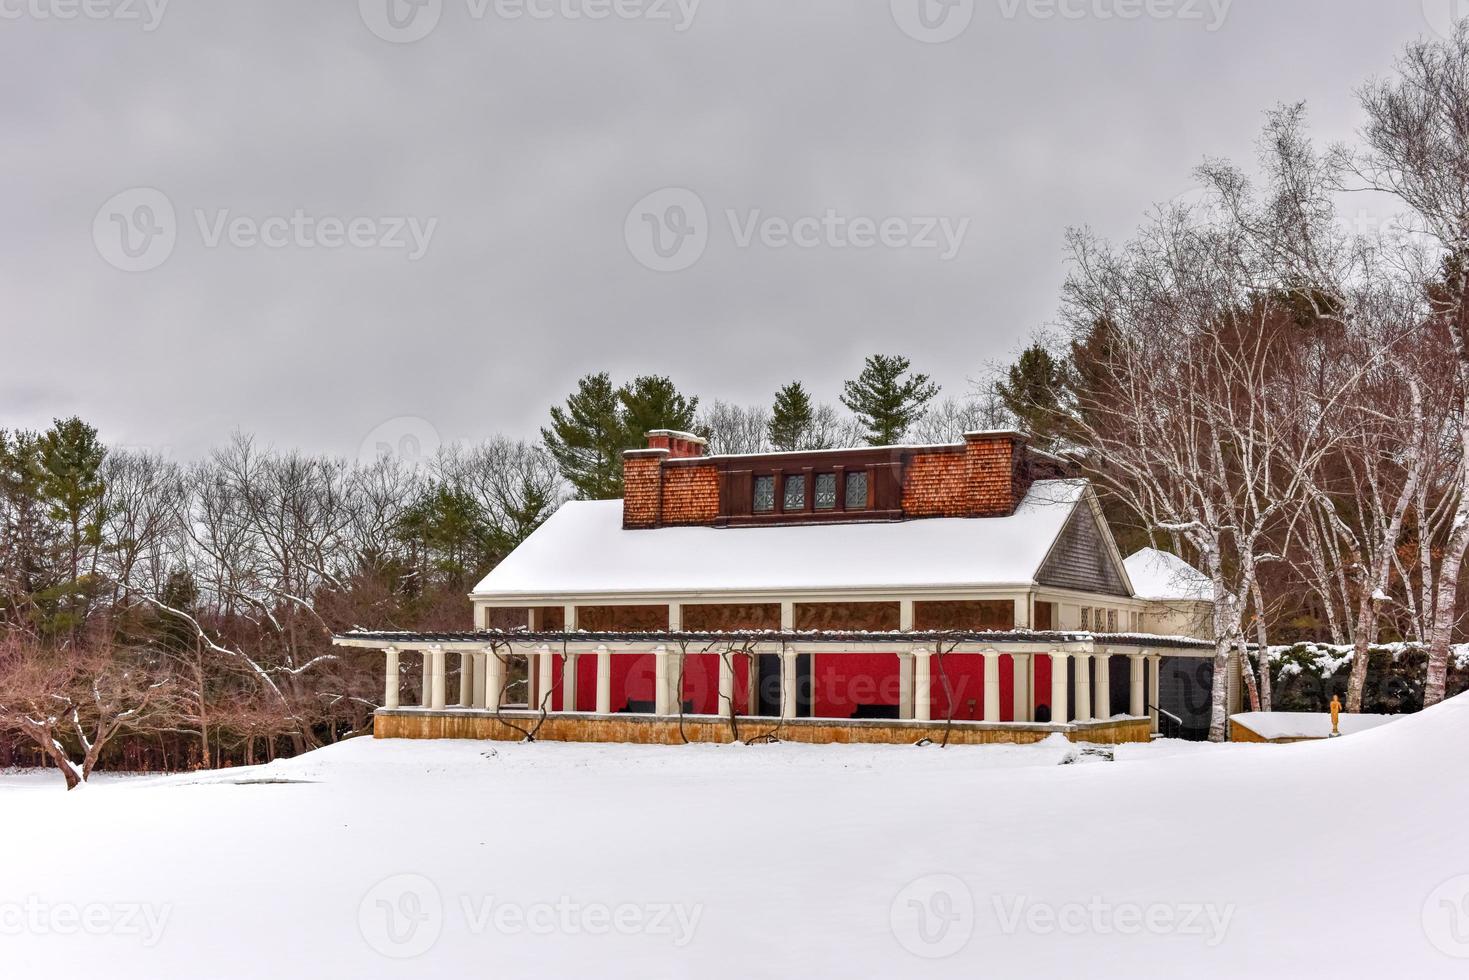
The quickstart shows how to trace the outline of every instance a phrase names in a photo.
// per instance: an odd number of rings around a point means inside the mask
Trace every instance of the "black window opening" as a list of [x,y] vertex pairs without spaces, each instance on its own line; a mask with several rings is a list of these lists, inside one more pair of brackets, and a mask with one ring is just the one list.
[[850,472],[846,474],[845,499],[845,509],[850,510],[859,510],[867,508],[868,488],[868,476],[866,471],[860,472]]
[[805,476],[787,476],[784,481],[783,496],[783,511],[799,511],[805,509],[806,493]]
[[837,482],[835,473],[826,473],[815,476],[814,499],[814,505],[816,510],[835,510],[837,502]]
[[753,487],[753,511],[758,512],[769,512],[774,510],[775,502],[775,479],[773,475],[755,476]]

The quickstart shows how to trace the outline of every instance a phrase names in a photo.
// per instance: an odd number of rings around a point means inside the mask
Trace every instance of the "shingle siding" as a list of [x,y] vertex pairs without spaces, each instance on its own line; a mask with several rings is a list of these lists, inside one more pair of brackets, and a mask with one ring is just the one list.
[[1107,545],[1093,512],[1087,501],[1083,500],[1077,504],[1058,538],[1052,551],[1037,576],[1037,581],[1042,585],[1110,595],[1127,596],[1128,592],[1116,561]]

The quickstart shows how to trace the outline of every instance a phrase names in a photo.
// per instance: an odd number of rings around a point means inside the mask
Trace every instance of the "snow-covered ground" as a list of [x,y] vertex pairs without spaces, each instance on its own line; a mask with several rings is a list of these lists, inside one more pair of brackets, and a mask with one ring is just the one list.
[[1111,764],[1056,740],[1029,747],[613,746],[359,740],[269,766],[203,774],[104,781],[67,795],[54,774],[0,774],[0,829],[7,846],[0,878],[0,971],[5,976],[133,978],[643,977],[1224,977],[1465,977],[1469,953],[1469,699],[1460,698],[1420,715],[1345,739],[1285,746],[1126,746]]

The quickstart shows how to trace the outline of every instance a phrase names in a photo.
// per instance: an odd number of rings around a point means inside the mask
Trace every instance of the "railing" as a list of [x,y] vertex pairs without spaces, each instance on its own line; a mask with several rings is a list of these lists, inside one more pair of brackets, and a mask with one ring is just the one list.
[[[1148,710],[1157,712],[1159,720],[1159,733],[1160,737],[1176,738],[1181,736],[1183,728],[1183,718],[1157,705],[1148,704]],[[1172,722],[1171,730],[1167,722]]]

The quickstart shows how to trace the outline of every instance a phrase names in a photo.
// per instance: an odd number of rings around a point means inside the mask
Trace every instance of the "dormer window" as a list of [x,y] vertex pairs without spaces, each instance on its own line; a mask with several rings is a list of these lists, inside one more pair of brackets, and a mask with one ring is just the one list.
[[752,510],[757,513],[767,513],[773,511],[775,506],[775,479],[773,475],[755,476],[753,483],[753,493]]
[[789,512],[805,510],[806,494],[806,484],[804,475],[789,475],[784,478],[783,510]]
[[815,475],[814,506],[816,510],[835,510],[837,503],[837,486],[836,473],[823,473]]
[[845,481],[845,509],[849,511],[866,509],[868,501],[868,474],[864,471],[854,471],[846,473]]

